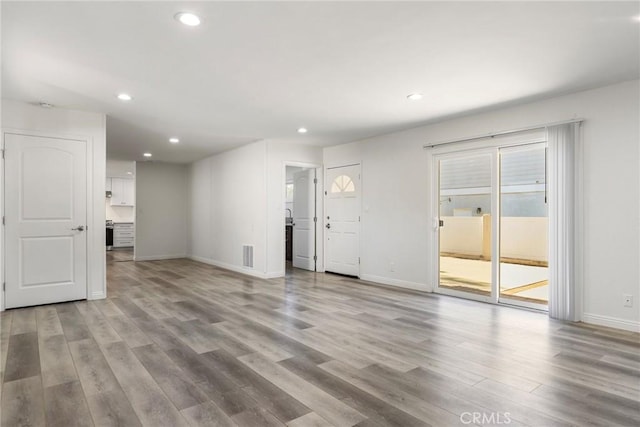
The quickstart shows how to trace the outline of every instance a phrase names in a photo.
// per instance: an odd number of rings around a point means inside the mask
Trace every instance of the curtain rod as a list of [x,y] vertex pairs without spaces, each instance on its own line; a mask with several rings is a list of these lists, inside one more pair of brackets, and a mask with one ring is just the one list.
[[433,148],[439,146],[456,143],[467,142],[477,140],[518,133],[534,130],[547,128],[553,126],[574,123],[580,123],[584,121],[584,119],[572,119],[568,120],[539,125],[516,129],[492,133],[471,137],[459,139],[443,141],[424,145],[423,149]]

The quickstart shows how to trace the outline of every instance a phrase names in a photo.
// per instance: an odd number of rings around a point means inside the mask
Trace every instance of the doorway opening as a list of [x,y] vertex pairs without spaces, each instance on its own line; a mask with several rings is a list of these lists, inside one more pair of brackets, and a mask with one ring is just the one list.
[[318,237],[318,183],[319,169],[315,165],[297,164],[285,164],[284,213],[285,255],[285,272],[295,268],[310,271],[318,271],[318,248],[320,243]]
[[132,161],[123,161],[107,160],[106,171],[106,190],[105,199],[106,225],[106,263],[133,261],[135,245],[135,186],[136,164]]
[[546,310],[549,298],[548,250],[547,153],[545,141],[528,141],[520,145],[496,146],[480,149],[434,155],[434,179],[437,184],[438,236],[438,276],[436,292],[496,303],[502,303]]

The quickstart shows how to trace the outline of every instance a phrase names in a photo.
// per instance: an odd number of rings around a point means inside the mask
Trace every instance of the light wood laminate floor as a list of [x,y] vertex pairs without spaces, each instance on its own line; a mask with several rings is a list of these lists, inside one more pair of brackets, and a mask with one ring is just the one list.
[[122,262],[133,261],[134,256],[134,252],[132,247],[128,247],[126,248],[114,248],[106,252],[106,261],[108,264],[112,262]]
[[638,334],[550,320],[543,314],[440,296],[414,293],[380,287],[342,277],[294,270],[284,279],[258,280],[185,259],[150,262],[115,262],[108,265],[108,299],[51,305],[6,311],[1,316],[2,426],[254,426],[451,426],[462,425],[559,426],[637,426],[640,422],[640,342]]

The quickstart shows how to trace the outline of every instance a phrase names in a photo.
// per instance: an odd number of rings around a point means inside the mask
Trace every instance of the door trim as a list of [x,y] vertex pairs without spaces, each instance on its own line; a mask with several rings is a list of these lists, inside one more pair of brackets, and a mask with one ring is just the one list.
[[[67,140],[84,142],[86,146],[86,220],[87,224],[86,237],[86,300],[106,298],[106,267],[104,271],[100,291],[92,290],[90,285],[92,275],[97,271],[97,266],[92,260],[91,254],[97,238],[101,236],[104,241],[104,234],[98,230],[104,229],[104,220],[98,225],[95,220],[95,213],[94,192],[90,190],[94,187],[94,142],[92,137],[65,133],[27,130],[11,128],[3,128],[1,146],[3,153],[5,149],[5,139],[7,135],[14,135]],[[3,284],[6,283],[6,272],[5,265],[6,251],[5,228],[1,224],[0,229],[0,275]],[[0,210],[4,218],[5,214],[5,196],[6,192],[5,183],[5,158],[0,159],[0,177],[2,177],[2,184],[0,188]],[[0,311],[5,311],[5,289],[0,289]],[[102,258],[106,266],[106,255],[103,254]],[[103,190],[100,194],[104,194]]]
[[434,146],[428,155],[428,165],[430,169],[430,187],[429,210],[431,217],[432,230],[429,234],[429,257],[428,264],[431,269],[430,277],[432,285],[432,292],[472,300],[520,308],[548,311],[546,305],[522,302],[515,304],[511,301],[500,298],[499,286],[500,280],[500,262],[492,262],[491,271],[491,295],[487,296],[447,289],[439,287],[440,279],[440,266],[439,223],[440,215],[438,199],[440,190],[439,186],[439,169],[436,164],[441,159],[457,158],[486,153],[491,155],[491,194],[491,208],[496,214],[492,215],[491,223],[492,227],[492,260],[499,260],[500,252],[500,244],[499,225],[500,219],[499,154],[501,148],[512,148],[542,143],[546,143],[546,134],[543,136],[536,134],[518,141],[513,138],[504,141],[496,140],[489,140],[482,143],[477,142],[472,146],[465,142],[445,147]]
[[[453,150],[444,152],[432,153],[431,158],[432,185],[431,202],[434,228],[433,233],[433,241],[431,246],[433,253],[431,262],[433,266],[432,273],[433,292],[483,302],[494,303],[498,302],[496,287],[499,282],[499,263],[492,262],[491,269],[491,292],[489,296],[475,294],[470,292],[464,292],[440,287],[440,241],[439,222],[440,218],[439,203],[435,203],[440,193],[440,172],[435,163],[443,159],[450,159],[463,158],[474,155],[489,155],[491,159],[491,212],[498,212],[499,204],[499,194],[494,190],[497,186],[498,174],[495,170],[497,158],[496,147],[481,147],[468,150]],[[491,218],[492,259],[496,259],[497,254],[499,254],[499,240],[498,231],[499,215],[493,214]]]
[[[541,145],[547,146],[547,140],[540,142],[526,142],[521,144],[496,147],[497,158],[496,159],[498,166],[497,172],[498,177],[496,190],[499,200],[501,192],[500,181],[499,177],[501,173],[501,160],[500,155],[503,153],[510,153],[532,149]],[[514,307],[524,308],[546,312],[548,311],[548,304],[543,304],[506,298],[502,298],[499,286],[500,280],[501,263],[499,261],[497,264],[498,275],[497,303],[503,305]],[[498,200],[497,220],[495,224],[492,221],[492,227],[500,229],[499,224],[502,215],[501,202]],[[497,254],[491,254],[500,260],[500,248],[498,248]],[[545,180],[545,189],[549,186],[548,177]],[[496,236],[499,240],[497,241],[499,246],[501,241],[500,236]],[[548,166],[545,163],[545,168]]]

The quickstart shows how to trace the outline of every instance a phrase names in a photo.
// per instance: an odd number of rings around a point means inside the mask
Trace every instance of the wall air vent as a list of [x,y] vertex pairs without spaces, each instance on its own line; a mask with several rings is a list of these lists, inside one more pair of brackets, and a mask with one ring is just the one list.
[[252,245],[243,245],[243,266],[246,267],[253,268],[254,262],[253,254],[254,252],[254,246]]

